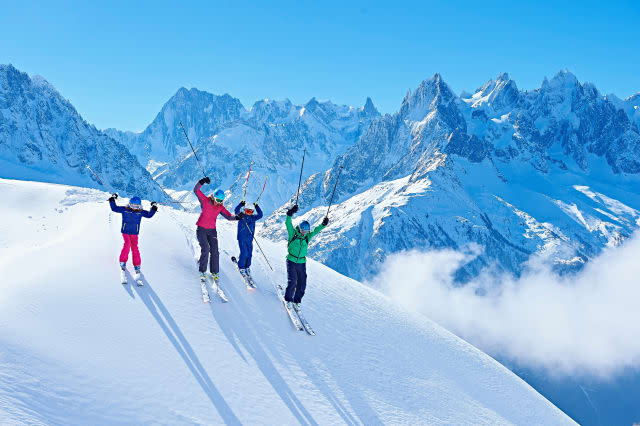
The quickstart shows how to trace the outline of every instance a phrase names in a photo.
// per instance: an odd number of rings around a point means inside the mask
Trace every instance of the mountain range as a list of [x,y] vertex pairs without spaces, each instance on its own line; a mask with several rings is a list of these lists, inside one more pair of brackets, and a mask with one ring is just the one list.
[[[569,72],[563,71],[534,91],[521,91],[505,73],[470,94],[456,95],[437,73],[406,95],[398,112],[375,119],[357,142],[336,158],[332,167],[309,178],[305,183],[300,198],[302,217],[316,223],[325,214],[337,175],[342,167],[330,228],[312,242],[314,257],[342,273],[357,279],[366,279],[375,274],[388,255],[405,250],[451,248],[458,250],[479,247],[482,252],[458,272],[462,282],[489,267],[519,275],[534,256],[546,259],[561,273],[577,269],[607,246],[615,246],[628,237],[640,225],[640,136],[638,132],[638,95],[623,101],[602,95],[589,83],[582,84]],[[263,235],[278,239],[284,236],[282,221],[286,208],[282,207],[268,219]]]
[[[0,159],[7,178],[34,177],[52,182],[80,184],[165,200],[163,188],[192,202],[191,187],[205,173],[214,181],[208,189],[224,188],[232,204],[243,198],[256,201],[266,181],[266,190],[259,201],[270,215],[261,234],[274,240],[284,237],[283,213],[294,200],[302,157],[305,152],[304,182],[300,196],[301,216],[315,222],[325,214],[339,168],[341,174],[329,227],[314,243],[313,257],[355,279],[366,279],[375,274],[388,255],[410,249],[481,247],[482,252],[458,273],[463,281],[490,266],[518,275],[534,255],[550,260],[559,272],[576,270],[605,247],[619,244],[637,228],[640,220],[639,178],[640,174],[640,94],[622,100],[614,95],[601,95],[593,84],[579,82],[574,75],[564,70],[535,90],[523,91],[504,73],[470,93],[455,94],[438,73],[406,94],[397,113],[380,115],[370,98],[359,109],[313,98],[301,106],[288,101],[259,100],[249,110],[229,94],[219,96],[194,89],[180,88],[142,133],[98,129],[85,122],[69,102],[41,77],[30,77],[8,64],[0,67]],[[247,187],[243,188],[249,167],[254,171]],[[194,147],[198,158],[192,152],[180,122]]]
[[[342,153],[356,141],[372,120],[380,115],[369,97],[363,107],[358,108],[336,105],[328,101],[320,102],[313,98],[303,105],[295,105],[288,100],[278,101],[265,99],[257,102],[248,110],[236,99],[228,95],[218,96],[195,89],[181,88],[163,107],[152,123],[141,134],[108,129],[104,132],[125,145],[163,186],[176,190],[190,190],[196,181],[206,174],[212,178],[212,185],[225,189],[234,204],[241,199],[246,175],[251,165],[254,176],[249,182],[247,195],[255,201],[264,186],[264,178],[268,179],[268,186],[260,201],[268,212],[280,206],[296,189],[299,167],[306,148],[305,170],[315,173],[329,168],[337,155]],[[189,141],[194,145],[196,155],[192,154]]]
[[[518,275],[538,258],[551,263],[558,273],[574,272],[607,247],[619,245],[640,226],[640,93],[623,100],[612,94],[602,95],[593,84],[579,82],[573,74],[564,70],[534,90],[524,91],[505,73],[469,93],[455,94],[438,73],[407,93],[396,113],[381,115],[368,97],[363,107],[341,106],[314,98],[299,106],[287,100],[261,100],[248,109],[229,94],[218,96],[194,89],[180,88],[143,132],[137,133],[108,129],[101,131],[90,124],[41,76],[30,77],[9,65],[0,65],[0,177],[61,183],[121,192],[125,196],[140,195],[147,199],[193,201],[191,186],[205,173],[213,179],[208,191],[220,186],[227,192],[229,203],[257,200],[266,177],[266,190],[259,202],[270,215],[259,232],[262,236],[279,242],[285,235],[283,221],[286,208],[294,202],[302,157],[306,149],[299,215],[295,218],[318,222],[326,213],[336,179],[340,175],[329,227],[313,241],[310,256],[341,273],[365,282],[377,272],[388,256],[406,251],[449,248],[473,253],[473,259],[456,274],[462,283],[487,268]],[[544,377],[528,372],[546,396],[552,394]],[[243,186],[249,166],[254,170],[244,197]],[[582,397],[562,391],[553,401]],[[180,122],[194,146],[198,159],[191,151]],[[603,414],[606,403],[593,408]],[[571,400],[558,405],[571,407]]]

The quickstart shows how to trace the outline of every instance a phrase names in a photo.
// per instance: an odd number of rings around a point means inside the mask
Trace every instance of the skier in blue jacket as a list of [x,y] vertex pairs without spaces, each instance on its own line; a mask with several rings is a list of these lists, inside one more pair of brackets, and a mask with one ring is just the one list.
[[113,194],[109,199],[111,210],[122,215],[122,221],[121,232],[123,237],[124,243],[119,259],[121,268],[124,272],[129,252],[132,251],[133,263],[135,271],[139,275],[141,266],[141,258],[138,246],[138,236],[142,217],[149,218],[153,217],[158,208],[156,202],[151,202],[151,211],[142,210],[141,199],[136,196],[131,198],[127,206],[117,206],[115,201],[119,194]]
[[[263,212],[257,203],[254,204],[256,214],[254,214],[254,209],[250,207],[246,207],[246,203],[242,201],[235,207],[235,214],[239,216],[240,218],[238,222],[237,235],[238,245],[239,243],[240,255],[238,261],[238,266],[240,273],[244,276],[250,275],[250,269],[253,247],[253,236],[255,232],[255,223],[263,217]],[[243,212],[240,211],[244,208]]]

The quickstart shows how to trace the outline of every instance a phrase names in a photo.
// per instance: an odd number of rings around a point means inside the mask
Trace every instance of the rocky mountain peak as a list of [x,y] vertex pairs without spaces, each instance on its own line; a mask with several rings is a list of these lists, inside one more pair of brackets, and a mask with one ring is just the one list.
[[362,109],[363,114],[368,117],[372,117],[379,116],[380,114],[376,107],[374,106],[373,102],[370,97],[367,97],[366,101]]
[[446,107],[457,98],[453,92],[437,72],[431,79],[425,80],[417,87],[415,91],[409,91],[403,101],[400,111],[400,115],[405,119],[412,121],[422,121],[428,113],[442,107]]

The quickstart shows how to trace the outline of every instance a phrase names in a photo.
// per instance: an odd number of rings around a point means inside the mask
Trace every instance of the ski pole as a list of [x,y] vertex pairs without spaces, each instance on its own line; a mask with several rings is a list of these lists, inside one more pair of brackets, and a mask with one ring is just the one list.
[[252,237],[259,249],[264,258],[272,272],[274,271],[274,270],[270,264],[266,256],[258,242],[254,234],[251,230],[246,222],[245,221],[245,225],[252,236]]
[[85,162],[85,165],[86,167],[93,175],[104,188],[109,192],[113,194],[116,191],[111,191],[110,187],[106,185],[96,172]]
[[296,205],[298,204],[298,200],[301,183],[302,174],[303,170],[306,153],[306,148],[305,148],[303,153],[303,157],[301,167],[299,179],[299,183],[296,198]]
[[329,211],[332,205],[335,193],[340,175],[343,168],[342,164],[339,168],[339,170],[334,187],[330,201],[328,208],[327,213],[325,217],[328,217]]
[[257,204],[261,197],[264,192],[264,191],[266,187],[268,177],[269,176],[265,177],[265,181],[264,182],[263,187],[255,203]]
[[99,182],[100,184],[106,188],[106,186],[96,173],[94,172],[88,164],[85,164],[87,169],[90,171]]
[[243,192],[242,201],[244,201],[246,196],[246,192],[247,190],[248,184],[252,169],[252,165],[255,163],[252,161],[251,161],[248,173],[246,179],[245,183],[243,186]]
[[206,174],[200,162],[187,134],[185,130],[181,121],[180,120],[180,125],[186,138],[199,165],[202,171],[204,177],[206,177]]

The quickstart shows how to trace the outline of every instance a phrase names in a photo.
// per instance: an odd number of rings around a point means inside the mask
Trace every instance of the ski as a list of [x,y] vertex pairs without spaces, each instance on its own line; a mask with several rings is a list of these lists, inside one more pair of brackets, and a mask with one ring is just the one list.
[[203,301],[203,303],[209,303],[210,301],[210,297],[208,291],[206,287],[206,278],[202,277],[200,280],[201,290]]
[[226,295],[223,290],[220,286],[219,281],[212,278],[211,281],[212,281],[211,286],[213,290],[214,285],[215,283],[215,289],[219,297],[223,303],[227,303],[229,301]]
[[301,309],[299,308],[296,309],[294,304],[294,309],[296,312],[305,330],[309,335],[314,336],[316,335],[314,331],[306,319],[303,315]]
[[283,304],[283,306],[294,326],[298,331],[302,331],[304,329],[303,325],[296,314],[292,310],[287,307],[287,304],[284,298],[284,291],[282,287],[277,283],[275,286],[279,298]]
[[[256,289],[255,283],[253,282],[253,278],[248,274],[243,274],[238,268],[238,270],[242,277],[244,282],[247,289],[248,290],[252,290]],[[231,259],[233,263],[238,264],[237,260],[235,256],[232,256]]]

